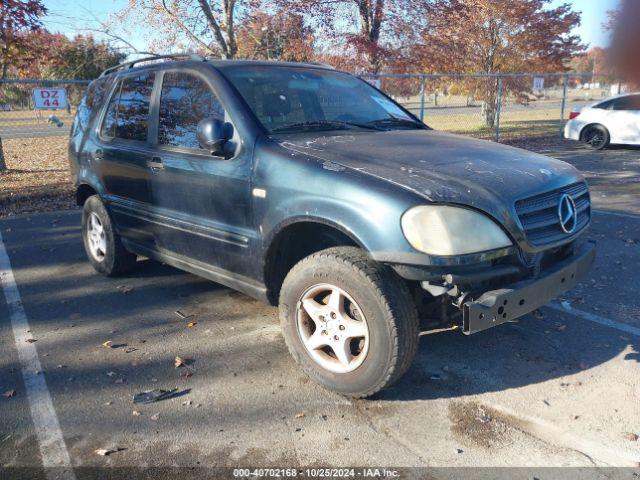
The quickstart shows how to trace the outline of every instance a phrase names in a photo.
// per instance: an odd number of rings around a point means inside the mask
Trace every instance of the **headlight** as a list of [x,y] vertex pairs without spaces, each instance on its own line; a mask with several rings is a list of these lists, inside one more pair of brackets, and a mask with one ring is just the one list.
[[458,255],[484,251],[511,246],[512,242],[497,224],[488,217],[476,211],[464,208],[449,206],[436,205],[432,206],[418,206],[410,209],[403,214],[401,221],[402,230],[409,243],[417,250],[432,255]]

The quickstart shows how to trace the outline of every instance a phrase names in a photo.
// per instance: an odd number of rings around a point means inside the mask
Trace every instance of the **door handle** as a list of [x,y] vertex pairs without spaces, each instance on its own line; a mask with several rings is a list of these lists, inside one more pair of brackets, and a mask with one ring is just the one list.
[[156,171],[164,169],[164,166],[160,157],[153,157],[151,160],[147,161],[147,165],[152,171]]

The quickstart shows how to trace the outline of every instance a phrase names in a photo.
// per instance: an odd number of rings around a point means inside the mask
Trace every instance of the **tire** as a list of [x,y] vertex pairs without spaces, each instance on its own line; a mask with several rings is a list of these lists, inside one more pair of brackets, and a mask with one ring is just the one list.
[[[284,338],[291,354],[307,375],[325,388],[349,397],[362,398],[371,396],[398,380],[410,366],[417,349],[419,337],[419,321],[415,305],[407,287],[390,267],[372,261],[363,250],[353,247],[337,247],[324,250],[303,259],[293,267],[284,280],[280,294],[280,317]],[[336,291],[342,291],[342,312],[333,317],[332,298]],[[320,342],[336,340],[337,349],[326,345],[316,349],[309,349],[306,344],[317,344],[314,334],[319,331]],[[345,332],[342,320],[348,325],[345,333],[367,331],[366,336],[346,340],[336,338]],[[352,360],[348,365],[340,361],[336,353],[345,343]],[[330,288],[324,300],[322,288]],[[308,311],[315,313],[313,318]]]
[[582,141],[588,146],[596,150],[601,150],[605,148],[609,143],[610,139],[610,135],[607,129],[603,126],[598,124],[593,124],[595,125],[590,125],[585,128],[581,135]]
[[[98,195],[93,195],[87,199],[84,205],[82,215],[82,234],[85,250],[88,258],[93,267],[97,272],[109,277],[119,276],[133,269],[136,264],[137,256],[127,251],[122,244],[120,237],[115,230],[110,215]],[[101,231],[96,227],[97,221],[101,225]]]

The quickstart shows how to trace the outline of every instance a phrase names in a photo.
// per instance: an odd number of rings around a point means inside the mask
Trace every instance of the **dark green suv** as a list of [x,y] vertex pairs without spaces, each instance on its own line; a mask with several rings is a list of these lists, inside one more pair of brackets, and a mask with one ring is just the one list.
[[69,155],[77,187],[77,202],[83,206],[82,229],[88,257],[97,271],[113,277],[134,267],[138,256],[150,257],[215,281],[279,307],[284,337],[294,358],[314,380],[342,395],[368,397],[398,379],[409,367],[417,347],[420,327],[450,326],[469,334],[521,317],[577,284],[594,260],[595,248],[580,240],[591,219],[589,189],[578,171],[566,163],[508,146],[433,131],[382,92],[358,78],[322,65],[240,61],[210,61],[192,56],[161,56],[130,62],[107,71],[90,85],[77,113],[70,140]]

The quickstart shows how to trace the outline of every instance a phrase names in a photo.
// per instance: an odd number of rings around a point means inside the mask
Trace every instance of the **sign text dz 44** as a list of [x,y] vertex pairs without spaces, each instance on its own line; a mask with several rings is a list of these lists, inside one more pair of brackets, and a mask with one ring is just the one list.
[[32,92],[35,109],[63,109],[67,108],[67,99],[66,90],[63,88],[34,88]]

